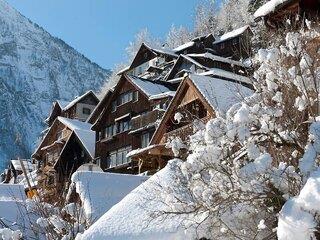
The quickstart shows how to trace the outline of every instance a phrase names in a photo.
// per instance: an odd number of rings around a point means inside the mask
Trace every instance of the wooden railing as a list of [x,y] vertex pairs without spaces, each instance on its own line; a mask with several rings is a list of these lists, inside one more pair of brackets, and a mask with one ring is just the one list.
[[145,114],[136,117],[131,120],[131,131],[133,131],[147,126],[151,124],[156,122],[157,120],[161,119],[164,113],[164,111],[163,110],[155,109],[155,110],[148,112]]
[[[193,123],[191,123],[184,126],[171,131],[164,134],[161,140],[161,144],[165,144],[168,140],[169,139],[175,137],[181,137],[179,138],[183,141],[186,141],[189,136],[193,134],[194,134]],[[203,118],[200,121],[205,124],[211,119],[208,116]]]

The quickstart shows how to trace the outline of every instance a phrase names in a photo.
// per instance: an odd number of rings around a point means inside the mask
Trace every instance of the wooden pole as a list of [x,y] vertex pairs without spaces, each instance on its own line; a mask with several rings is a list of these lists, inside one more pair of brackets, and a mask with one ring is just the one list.
[[29,179],[28,174],[27,176],[27,172],[24,165],[23,161],[19,158],[18,159],[19,161],[24,175],[27,182],[28,188],[29,186],[29,191],[33,190],[32,189]]

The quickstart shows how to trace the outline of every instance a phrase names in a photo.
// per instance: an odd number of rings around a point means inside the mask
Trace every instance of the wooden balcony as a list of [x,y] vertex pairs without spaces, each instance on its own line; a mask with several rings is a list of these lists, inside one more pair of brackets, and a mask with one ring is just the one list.
[[[181,140],[184,141],[188,140],[188,137],[193,134],[194,134],[193,123],[191,123],[184,126],[171,131],[164,134],[161,140],[160,144],[164,144],[167,143],[168,139],[176,137],[180,137]],[[210,119],[210,117],[208,116],[203,118],[202,117],[201,122],[203,122],[205,125]]]
[[145,114],[138,116],[135,117],[131,119],[131,132],[137,131],[137,130],[146,128],[149,126],[153,126],[157,120],[161,119],[165,111],[164,110],[156,109],[155,110],[148,112]]

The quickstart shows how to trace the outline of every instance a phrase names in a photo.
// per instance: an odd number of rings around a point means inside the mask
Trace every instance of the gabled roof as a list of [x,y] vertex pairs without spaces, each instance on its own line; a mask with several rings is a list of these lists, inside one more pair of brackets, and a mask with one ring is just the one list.
[[166,56],[172,59],[178,58],[178,55],[174,52],[168,49],[161,49],[153,48],[144,43],[142,43],[139,49],[131,63],[130,66],[126,67],[117,73],[120,75],[144,63],[149,61],[158,56]]
[[244,32],[248,30],[249,31],[252,33],[252,31],[249,25],[247,25],[242,27],[229,32],[225,33],[218,38],[217,39],[214,43],[215,44],[226,41],[227,40],[237,37],[244,33]]
[[161,138],[161,134],[164,132],[166,122],[170,119],[170,117],[178,107],[181,101],[186,93],[186,89],[190,90],[194,89],[196,96],[199,96],[203,103],[206,107],[209,112],[213,112],[219,116],[224,116],[229,109],[235,104],[242,101],[246,97],[252,94],[254,92],[252,90],[235,82],[231,82],[226,80],[193,74],[190,74],[183,80],[178,88],[176,93],[164,115],[150,142],[150,145],[154,144],[158,144],[158,142]]
[[32,157],[35,157],[38,152],[42,150],[43,146],[48,138],[52,134],[53,130],[57,124],[61,123],[72,131],[72,133],[67,141],[69,140],[72,134],[75,134],[79,140],[82,144],[84,148],[92,158],[94,158],[95,150],[95,134],[96,133],[91,130],[92,125],[88,123],[80,121],[75,119],[71,119],[62,117],[58,116],[60,117],[57,117],[52,125],[49,130],[44,137],[38,147],[32,155]]
[[[58,120],[70,129],[75,134],[82,144],[85,149],[92,158],[94,158],[95,152],[95,132],[91,130],[92,125],[88,123],[80,121],[75,119],[71,119],[60,117],[58,117]],[[68,141],[64,144],[66,145]]]
[[220,115],[225,115],[228,110],[235,104],[242,101],[245,97],[251,95],[253,91],[246,87],[234,82],[231,82],[217,78],[214,78],[206,76],[202,76],[194,74],[190,74],[188,78],[194,85],[201,94],[215,111],[217,113]]
[[97,100],[98,103],[99,101],[99,99],[98,98],[92,90],[90,90],[88,91],[82,95],[78,97],[77,97],[62,109],[64,111],[68,110],[69,109],[79,102],[85,98],[90,95]]

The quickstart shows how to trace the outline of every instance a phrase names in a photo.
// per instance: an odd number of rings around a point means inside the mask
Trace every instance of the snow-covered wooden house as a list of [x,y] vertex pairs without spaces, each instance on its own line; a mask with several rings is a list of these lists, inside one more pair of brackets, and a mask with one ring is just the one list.
[[238,82],[200,75],[192,74],[184,78],[162,119],[152,138],[150,143],[147,147],[133,151],[128,154],[139,167],[139,172],[143,172],[148,171],[152,173],[160,169],[166,165],[167,161],[175,157],[184,157],[184,150],[180,151],[180,155],[177,156],[172,149],[167,147],[173,139],[177,137],[183,142],[188,140],[190,135],[201,129],[208,120],[220,116],[225,115],[228,109],[234,104],[242,101],[244,97],[252,94],[252,90],[239,81]]
[[70,178],[72,173],[76,171],[79,166],[85,163],[92,162],[94,158],[95,146],[95,133],[91,129],[92,125],[88,123],[80,121],[76,119],[70,119],[58,116],[38,147],[31,157],[38,163],[38,167],[41,172],[38,183],[39,187],[47,191],[48,195],[61,194],[63,189]]
[[93,111],[96,106],[99,102],[99,100],[96,95],[91,91],[89,91],[84,94],[80,96],[75,98],[74,100],[70,102],[58,100],[54,102],[50,113],[48,118],[46,119],[46,123],[50,126],[51,126],[55,119],[59,116],[73,119],[77,119],[81,121],[86,121]]
[[175,88],[169,83],[163,81],[151,80],[127,74],[123,74],[118,83],[112,91],[107,93],[103,100],[104,103],[99,116],[93,125],[92,129],[96,132],[96,148],[95,157],[104,171],[108,171],[124,173],[133,173],[137,172],[137,167],[132,164],[131,159],[126,157],[129,152],[135,149],[147,146],[155,130],[156,124],[160,120],[174,93]]
[[[297,20],[306,18],[310,20],[315,17],[319,17],[320,11],[320,0],[270,0],[259,8],[257,10],[254,14],[255,19],[258,20],[263,19],[266,25],[270,28],[278,28],[284,25],[288,18],[293,24]],[[299,18],[296,17],[299,16]]]

